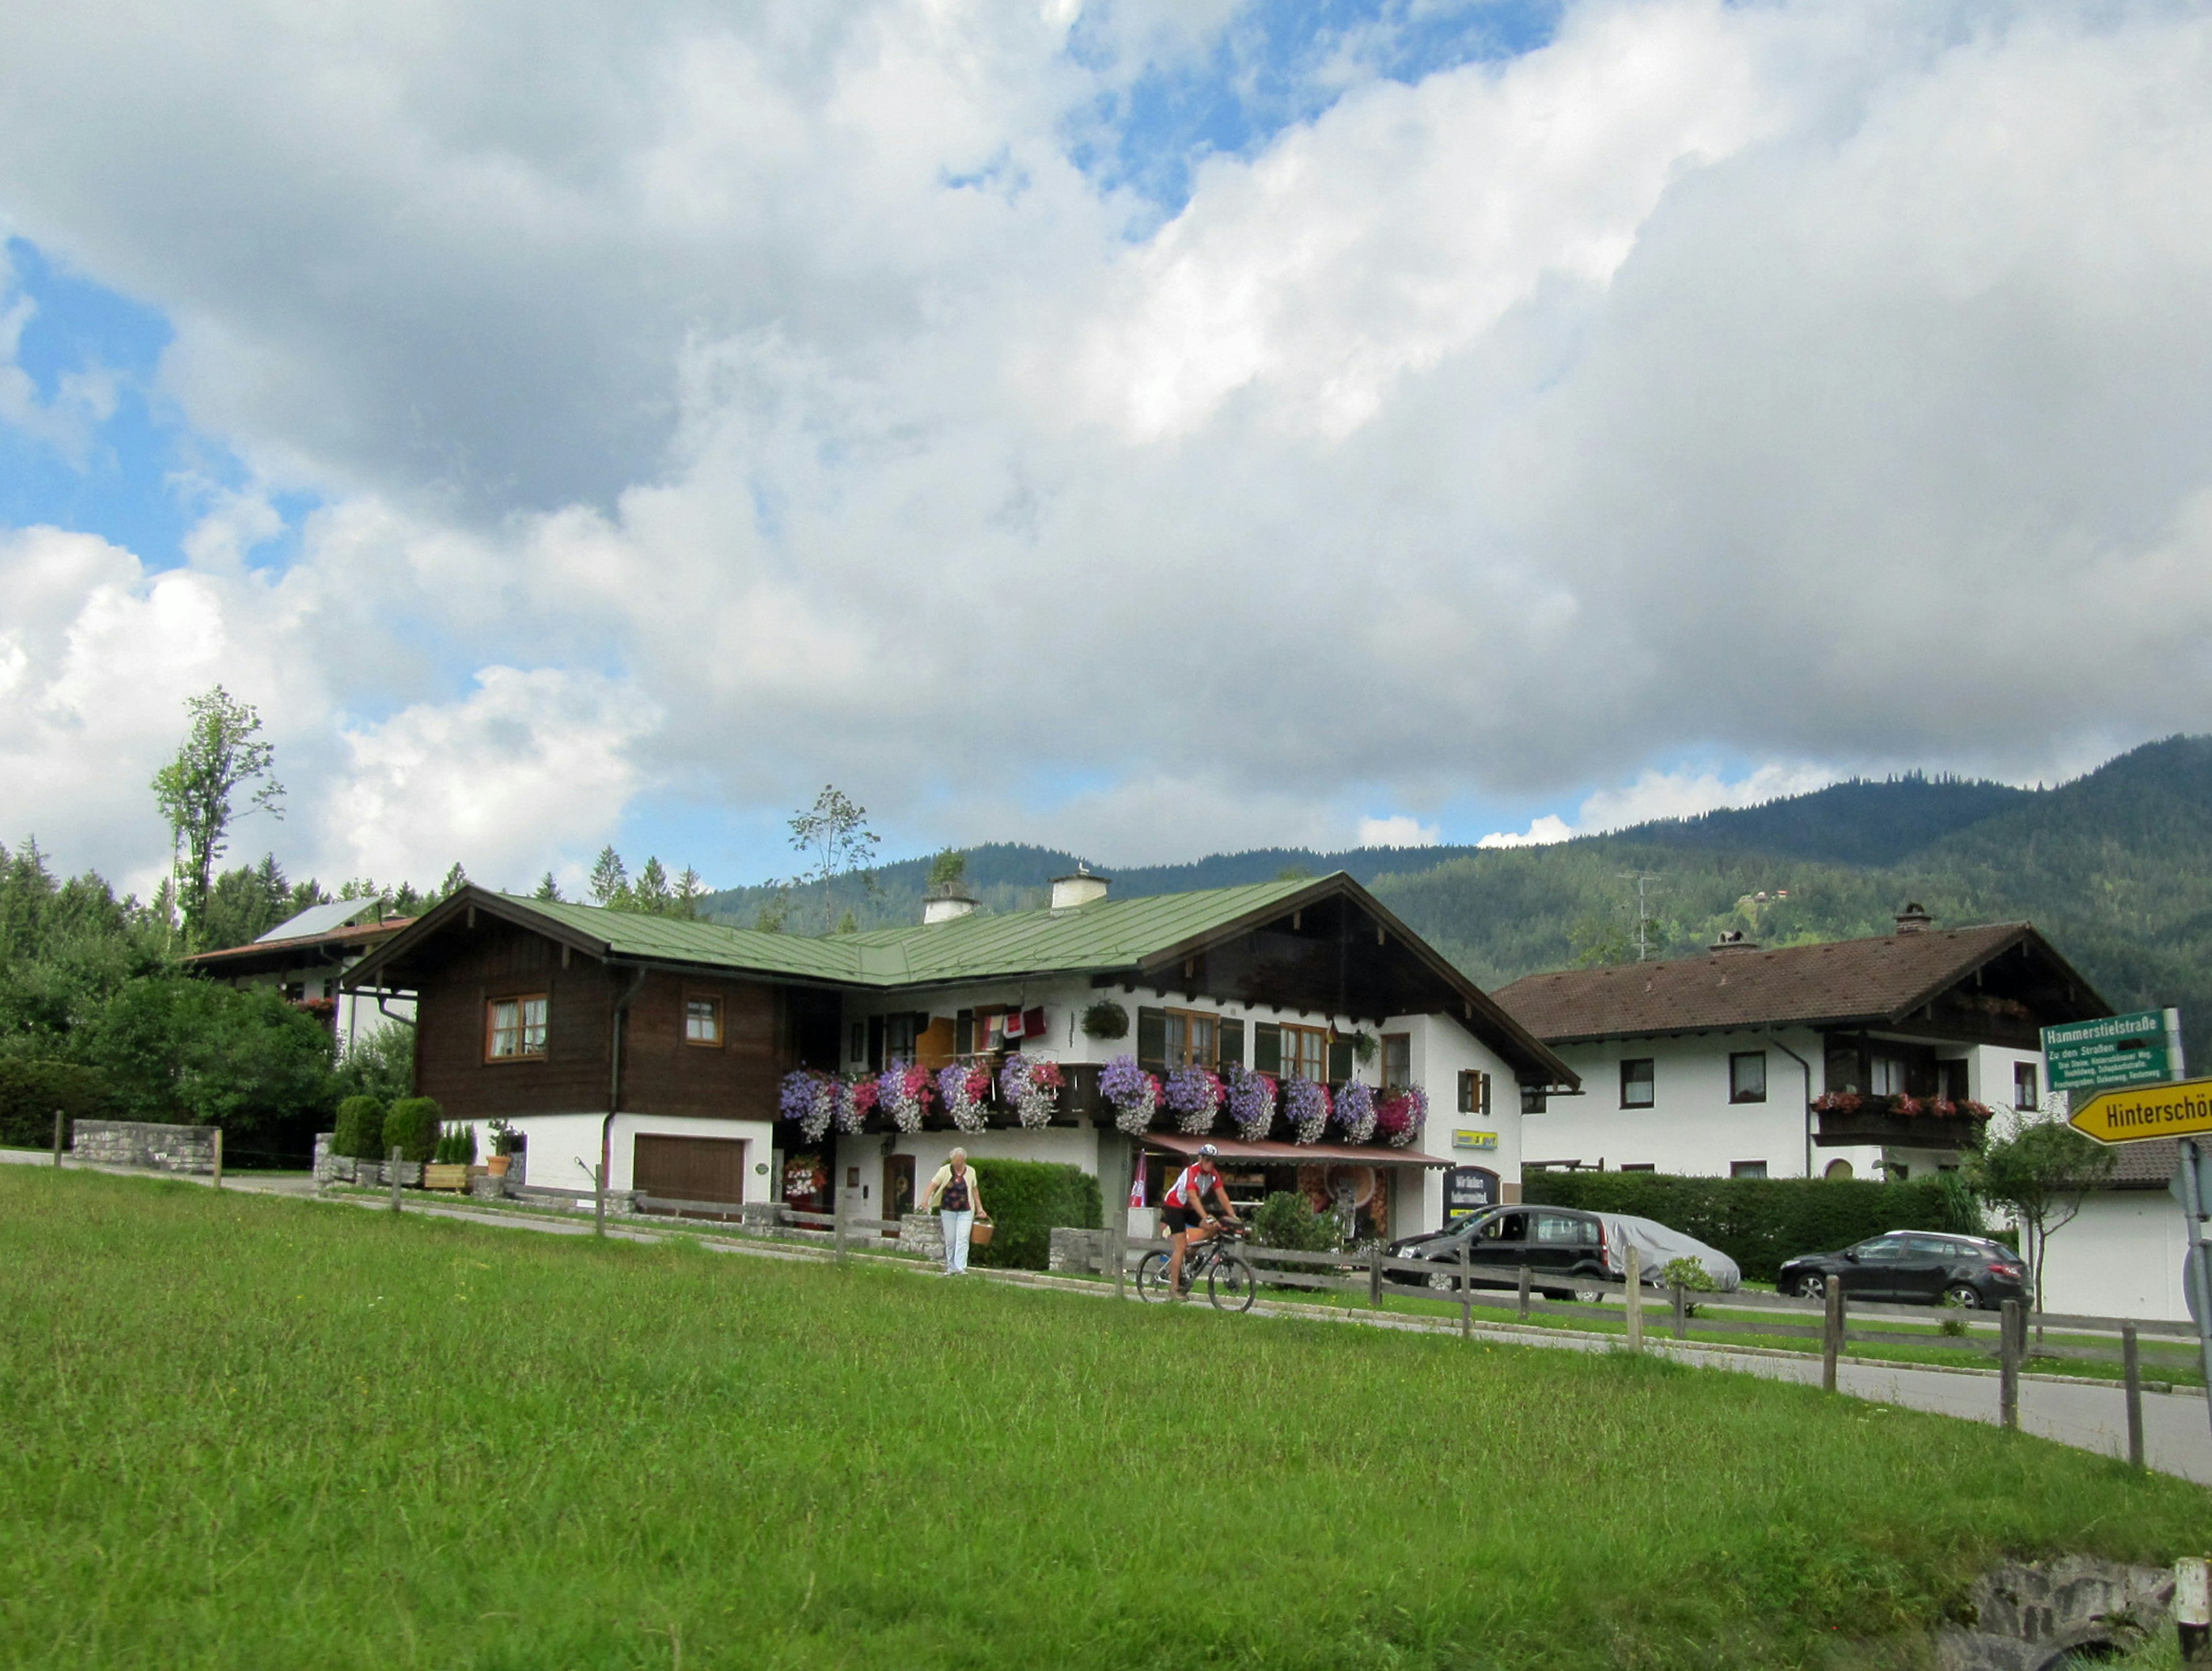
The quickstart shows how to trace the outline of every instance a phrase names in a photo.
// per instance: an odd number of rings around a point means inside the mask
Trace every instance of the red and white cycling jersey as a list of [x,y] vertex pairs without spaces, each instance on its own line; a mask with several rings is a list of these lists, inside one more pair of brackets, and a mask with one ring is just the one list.
[[1206,1192],[1218,1185],[1218,1175],[1202,1163],[1191,1164],[1180,1173],[1164,1194],[1163,1200],[1164,1205],[1179,1208],[1189,1208],[1200,1206]]

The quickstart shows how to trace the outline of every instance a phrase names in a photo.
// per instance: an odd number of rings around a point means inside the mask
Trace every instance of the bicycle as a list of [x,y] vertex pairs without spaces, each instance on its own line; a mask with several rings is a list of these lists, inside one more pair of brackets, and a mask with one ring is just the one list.
[[[1253,1265],[1231,1244],[1249,1233],[1249,1226],[1219,1220],[1215,1236],[1188,1246],[1182,1272],[1182,1288],[1188,1294],[1203,1276],[1210,1301],[1218,1309],[1240,1313],[1249,1309],[1256,1297],[1258,1279]],[[1137,1286],[1141,1299],[1161,1303],[1169,1298],[1167,1273],[1171,1254],[1156,1249],[1146,1255],[1137,1271]]]

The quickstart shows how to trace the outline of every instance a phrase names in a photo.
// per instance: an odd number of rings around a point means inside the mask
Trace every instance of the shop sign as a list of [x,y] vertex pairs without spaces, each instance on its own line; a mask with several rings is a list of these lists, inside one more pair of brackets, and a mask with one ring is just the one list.
[[1468,1129],[1455,1129],[1452,1135],[1452,1145],[1455,1149],[1475,1151],[1495,1151],[1498,1145],[1498,1133],[1494,1132]]
[[1498,1175],[1484,1168],[1468,1166],[1448,1169],[1444,1176],[1444,1206],[1447,1224],[1498,1204]]

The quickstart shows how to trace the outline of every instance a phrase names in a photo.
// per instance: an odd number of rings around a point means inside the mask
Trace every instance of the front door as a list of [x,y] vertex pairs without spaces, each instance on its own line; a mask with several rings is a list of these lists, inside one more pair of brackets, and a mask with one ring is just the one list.
[[[886,1158],[884,1163],[881,1218],[895,1223],[914,1209],[916,1188],[916,1170],[915,1157],[905,1154],[895,1154]],[[896,1230],[883,1232],[889,1236],[896,1236]]]

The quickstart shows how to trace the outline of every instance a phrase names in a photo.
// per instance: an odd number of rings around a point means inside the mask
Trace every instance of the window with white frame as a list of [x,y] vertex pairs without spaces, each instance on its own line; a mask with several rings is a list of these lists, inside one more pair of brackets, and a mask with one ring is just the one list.
[[2031,1061],[2016,1061],[2014,1069],[2014,1108],[2018,1110],[2033,1110],[2039,1107],[2038,1065]]

